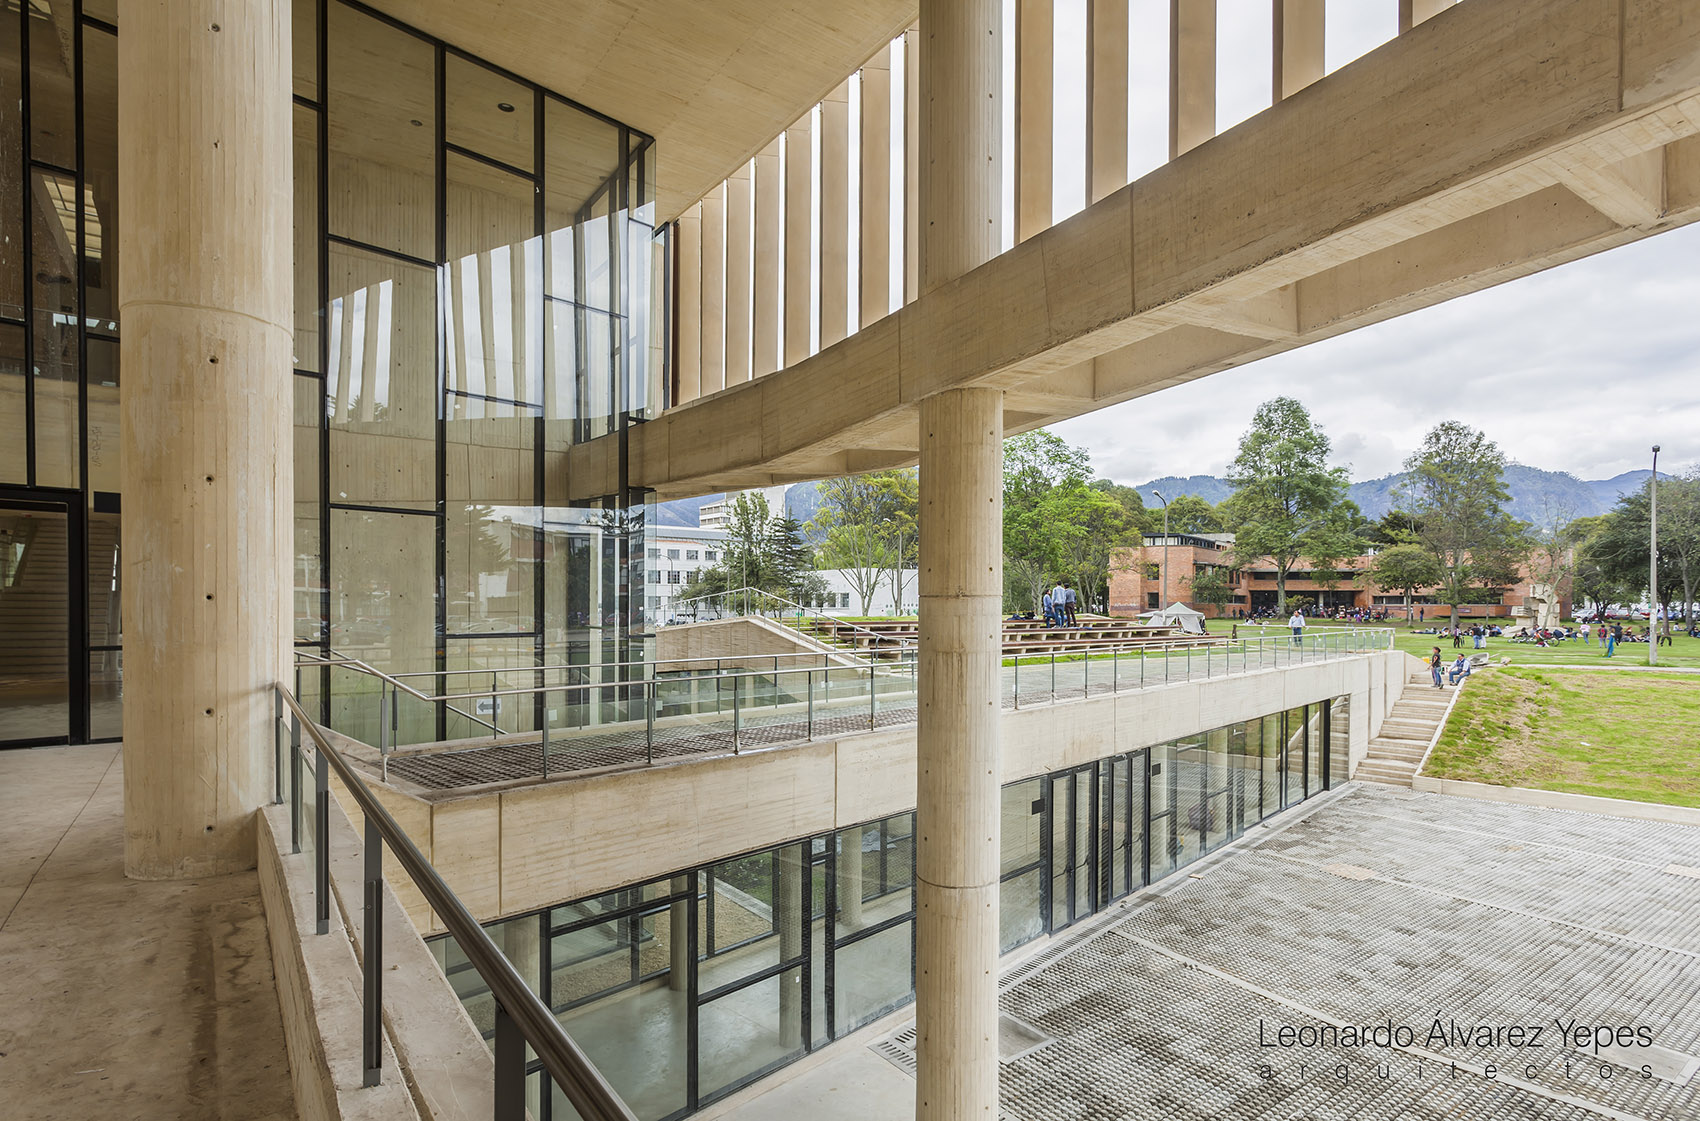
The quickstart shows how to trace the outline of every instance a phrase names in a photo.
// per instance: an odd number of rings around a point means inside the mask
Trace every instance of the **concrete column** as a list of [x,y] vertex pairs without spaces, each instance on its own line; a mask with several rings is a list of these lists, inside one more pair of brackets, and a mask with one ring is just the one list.
[[1087,186],[1089,203],[1097,201],[1126,185],[1128,178],[1129,18],[1128,0],[1088,0]]
[[1015,139],[1016,241],[1024,241],[1052,225],[1053,211],[1054,87],[1054,0],[1018,0],[1015,75],[1016,92]]
[[125,588],[124,839],[126,873],[137,879],[190,878],[249,870],[256,865],[254,813],[273,790],[274,682],[289,682],[293,535],[292,336],[293,332],[291,22],[288,0],[125,0],[118,52],[122,299],[121,386]]
[[1400,35],[1406,33],[1416,25],[1426,21],[1452,5],[1457,0],[1399,0],[1398,19],[1398,27]]
[[674,877],[670,886],[672,893],[687,897],[672,904],[669,909],[669,964],[668,987],[673,992],[685,992],[688,988],[691,950],[689,935],[689,913],[695,902],[693,888],[695,873],[689,876]]
[[1325,73],[1325,0],[1273,0],[1273,35],[1272,98],[1276,103],[1320,79]]
[[501,949],[527,986],[535,993],[541,993],[541,919],[536,914],[502,923],[502,942]]
[[1175,158],[1215,136],[1215,110],[1217,37],[1216,0],[1170,0],[1170,159]]
[[693,400],[701,395],[701,367],[702,345],[701,334],[702,290],[702,206],[700,202],[682,214],[678,221],[677,262],[678,290],[677,349],[678,381],[677,404]]
[[757,377],[779,369],[779,313],[780,309],[782,220],[784,204],[778,139],[755,157],[754,244],[754,294],[752,312],[752,373]]
[[787,131],[784,169],[786,200],[784,226],[784,365],[788,367],[805,360],[811,354],[811,328],[814,280],[812,182],[814,163],[812,115],[806,115]]
[[920,230],[919,217],[921,208],[920,187],[920,102],[921,86],[919,68],[921,47],[919,29],[913,28],[904,33],[905,84],[904,209],[905,235],[904,244],[905,274],[903,303],[913,302],[919,291]]
[[[808,923],[805,901],[809,894],[806,888],[809,870],[804,844],[793,844],[778,850],[778,879],[774,894],[774,914],[779,936],[781,960],[798,960],[804,952]],[[801,971],[780,976],[780,1039],[785,1046],[795,1046],[802,1040],[802,998]]]
[[728,387],[750,380],[752,353],[753,188],[753,164],[746,164],[726,180],[725,382]]
[[821,103],[822,114],[820,207],[821,221],[820,345],[823,350],[849,334],[848,308],[849,216],[848,184],[849,178],[849,86],[844,82]]
[[890,297],[891,185],[891,49],[889,44],[861,70],[861,132],[859,316],[863,327],[889,315]]
[[838,905],[838,923],[850,930],[859,929],[863,924],[864,859],[863,850],[865,826],[841,832],[840,858],[837,873]]
[[726,186],[721,183],[709,191],[702,201],[700,391],[704,397],[725,387]]
[[[948,390],[920,401],[920,534],[916,853],[916,931],[917,1121],[996,1121],[998,1100],[998,999],[1000,776],[999,674],[1001,657],[1003,393],[993,388]],[[931,291],[997,255],[1001,244],[1002,0],[921,0],[922,140],[921,291]]]

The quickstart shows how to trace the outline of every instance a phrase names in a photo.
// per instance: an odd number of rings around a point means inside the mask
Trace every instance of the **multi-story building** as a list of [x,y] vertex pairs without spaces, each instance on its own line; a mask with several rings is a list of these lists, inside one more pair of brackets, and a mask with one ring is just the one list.
[[[1099,4],[1064,53],[1052,5],[966,0],[22,0],[0,6],[0,737],[4,775],[4,1098],[9,1117],[384,1116],[619,1117],[682,1118],[914,1001],[918,1121],[998,1115],[1000,951],[1065,931],[1348,777],[1405,679],[1403,654],[1357,648],[1243,677],[1084,680],[1071,700],[1050,664],[1043,703],[1002,673],[1002,440],[1700,220],[1700,0],[1385,3],[1386,43],[1348,66],[1325,37],[1322,3],[1276,4],[1267,106],[1217,138],[1216,4]],[[661,659],[647,619],[653,501],[739,491],[919,464],[919,631],[913,658],[887,661],[816,649],[790,671]],[[1130,152],[1129,106],[1161,118],[1153,148]],[[1056,77],[1071,78],[1088,112],[1058,114]]]
[[680,602],[694,599],[703,572],[722,563],[727,535],[721,528],[657,527],[652,542],[646,547],[645,608],[651,622],[668,623],[678,614]]
[[[1111,614],[1130,617],[1181,600],[1210,617],[1250,617],[1275,613],[1278,600],[1277,575],[1273,560],[1265,556],[1247,563],[1232,556],[1233,534],[1146,534],[1140,547],[1113,550],[1110,569]],[[1344,559],[1321,571],[1303,559],[1286,574],[1286,595],[1306,597],[1315,612],[1360,611],[1403,617],[1406,604],[1404,591],[1381,587],[1368,575],[1373,553]],[[1461,617],[1531,622],[1549,600],[1560,618],[1571,616],[1570,582],[1562,580],[1555,592],[1538,582],[1525,567],[1514,584],[1479,593],[1474,602],[1460,606]],[[1225,605],[1198,601],[1191,590],[1194,578],[1206,572],[1221,573],[1230,594]],[[1436,588],[1419,588],[1411,599],[1413,618],[1451,617]]]

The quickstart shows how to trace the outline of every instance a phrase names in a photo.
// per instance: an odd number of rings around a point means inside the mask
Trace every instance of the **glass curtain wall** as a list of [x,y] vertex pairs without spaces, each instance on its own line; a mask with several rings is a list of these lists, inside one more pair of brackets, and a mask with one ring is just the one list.
[[[294,636],[299,648],[344,651],[389,671],[428,673],[418,686],[466,685],[442,670],[601,664],[631,658],[642,593],[632,580],[646,530],[643,497],[624,483],[588,501],[566,474],[569,447],[655,416],[665,402],[666,230],[656,226],[652,138],[345,0],[294,0],[295,515]],[[116,739],[122,727],[117,159],[117,6],[109,0],[29,0],[0,11],[0,531],[14,556],[0,601],[0,745]],[[535,727],[546,706],[529,700],[471,718],[403,710],[415,739]],[[366,681],[323,673],[301,683],[339,727],[357,735],[377,718]],[[561,725],[599,719],[619,693],[557,695],[547,707]],[[582,685],[598,677],[586,669],[551,680]]]
[[[906,813],[678,872],[650,882],[487,926],[488,931],[640,1118],[650,1121],[686,1115],[908,1003],[914,992],[914,814]],[[1287,805],[1336,781],[1316,760],[1345,756],[1343,697],[1006,785],[1002,792],[1001,948],[1005,951],[1078,922],[1230,841]],[[438,937],[429,944],[488,1042],[494,1039],[492,999],[451,938]],[[529,1105],[538,1121],[577,1117],[534,1063]],[[1284,776],[1297,758],[1296,783],[1266,785],[1264,775]],[[1307,729],[1315,730],[1314,755],[1305,755]]]
[[32,0],[0,10],[0,573],[0,746],[111,740],[119,734],[121,685],[118,537],[120,511],[117,416],[117,323],[116,40],[110,5],[59,0]]

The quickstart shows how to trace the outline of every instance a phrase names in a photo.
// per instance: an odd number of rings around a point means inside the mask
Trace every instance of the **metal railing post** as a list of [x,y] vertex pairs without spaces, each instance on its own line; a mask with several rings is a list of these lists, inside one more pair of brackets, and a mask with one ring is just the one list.
[[645,682],[646,690],[645,717],[646,727],[646,762],[653,764],[653,753],[655,728],[656,690],[657,680],[652,676]]
[[323,935],[329,933],[330,899],[329,870],[329,791],[328,787],[329,769],[328,758],[322,748],[315,749],[315,912],[317,933]]
[[388,683],[380,678],[380,689],[377,722],[377,747],[380,757],[380,765],[383,778],[387,782],[387,760],[388,748],[386,744],[386,707],[385,703]]
[[733,748],[734,754],[738,754],[740,750],[741,728],[741,719],[739,695],[739,678],[735,675],[732,679]]
[[1056,654],[1054,650],[1050,652],[1050,701],[1053,705],[1056,701]]
[[1090,699],[1090,665],[1091,657],[1090,648],[1083,656],[1083,694],[1086,699]]
[[[549,690],[545,688],[542,693],[541,744],[542,779],[546,780],[549,776],[549,753],[550,711],[548,703]],[[571,695],[564,693],[564,697]]]
[[302,819],[303,811],[301,785],[299,772],[301,759],[300,746],[301,727],[299,719],[292,710],[290,730],[290,780],[289,784],[291,805],[291,854],[299,854],[301,850]]
[[496,672],[492,671],[491,676],[491,717],[492,739],[499,738],[499,700],[496,695],[498,688]]
[[365,815],[364,883],[363,1008],[363,1086],[371,1087],[380,1084],[383,1041],[382,1006],[383,938],[383,839],[375,818]]
[[1012,690],[1013,698],[1013,708],[1019,711],[1019,678],[1020,654],[1018,650],[1014,658],[1014,663],[1013,686]]
[[526,1042],[517,1025],[499,1001],[495,1009],[494,1072],[494,1121],[524,1121],[526,1111],[525,1072]]
[[773,707],[776,709],[780,707],[779,664],[779,658],[776,654],[773,659]]
[[284,703],[281,690],[274,687],[275,719],[272,735],[274,743],[274,804],[281,804],[284,800],[284,748],[281,741],[283,731]]
[[876,691],[875,668],[871,649],[868,660],[869,680],[869,700],[868,727],[871,732],[876,726]]
[[807,695],[806,712],[806,740],[813,740],[813,726],[814,702],[812,680],[812,668],[805,671],[805,686]]

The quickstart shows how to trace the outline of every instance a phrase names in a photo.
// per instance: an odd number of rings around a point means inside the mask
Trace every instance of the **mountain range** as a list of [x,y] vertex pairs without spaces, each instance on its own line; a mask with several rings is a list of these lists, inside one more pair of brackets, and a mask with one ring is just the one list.
[[[1651,472],[1642,468],[1602,480],[1582,480],[1569,473],[1510,464],[1503,475],[1511,497],[1510,510],[1515,517],[1541,525],[1554,519],[1564,521],[1608,512],[1620,496],[1642,489]],[[1158,478],[1135,487],[1148,508],[1161,506],[1154,492],[1160,491],[1170,502],[1182,495],[1195,495],[1214,505],[1226,499],[1234,489],[1224,478],[1207,475]],[[1369,519],[1379,519],[1394,506],[1393,494],[1408,477],[1403,472],[1351,484],[1349,496]],[[716,494],[657,504],[656,522],[660,526],[698,526],[701,507],[724,496]],[[805,525],[820,510],[819,484],[808,482],[791,486],[784,497],[787,510]]]
[[[1513,463],[1505,469],[1504,480],[1511,497],[1510,511],[1517,518],[1539,524],[1607,513],[1620,496],[1642,489],[1651,472],[1643,468],[1601,480],[1582,480],[1566,472],[1549,471]],[[1160,491],[1170,502],[1182,495],[1195,495],[1215,505],[1231,495],[1233,488],[1226,480],[1215,476],[1197,475],[1156,479],[1136,487],[1148,508],[1161,506],[1154,493]],[[1405,472],[1350,484],[1349,496],[1369,519],[1379,519],[1395,505],[1394,494],[1407,479]]]

